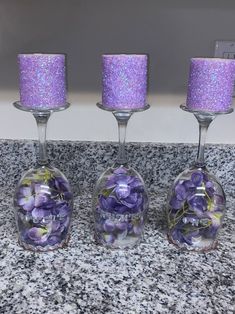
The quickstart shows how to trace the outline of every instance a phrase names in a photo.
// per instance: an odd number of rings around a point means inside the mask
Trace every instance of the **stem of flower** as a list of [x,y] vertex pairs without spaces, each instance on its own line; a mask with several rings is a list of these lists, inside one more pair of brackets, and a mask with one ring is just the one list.
[[196,113],[194,114],[199,124],[199,141],[197,157],[196,162],[196,166],[202,168],[200,167],[205,167],[204,155],[205,147],[205,143],[206,139],[207,131],[211,122],[214,120],[215,116],[215,115],[207,113],[202,114]]
[[38,129],[39,145],[39,154],[37,163],[41,166],[44,165],[44,166],[48,164],[47,152],[46,147],[46,135],[47,123],[51,113],[49,111],[45,112],[41,112],[39,111],[33,113],[34,117],[35,117]]
[[132,114],[132,112],[128,111],[115,111],[113,113],[116,119],[118,124],[119,142],[119,148],[117,160],[117,164],[120,165],[126,165],[127,163],[127,158],[125,148],[126,130],[128,121]]

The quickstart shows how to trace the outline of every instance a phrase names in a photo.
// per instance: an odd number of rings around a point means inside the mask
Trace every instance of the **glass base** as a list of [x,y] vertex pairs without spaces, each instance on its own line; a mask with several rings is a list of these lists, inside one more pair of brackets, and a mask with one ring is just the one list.
[[187,169],[177,177],[170,191],[167,203],[168,235],[168,239],[179,248],[184,249],[198,251],[206,251],[216,247],[217,237],[221,228],[224,215],[226,202],[224,192],[216,177],[209,173],[205,167],[202,168],[194,166],[194,167]]
[[179,249],[190,251],[199,252],[207,252],[216,249],[218,245],[218,241],[216,240],[211,240],[213,241],[208,240],[201,245],[200,246],[200,242],[198,246],[197,245],[193,246],[189,245],[185,243],[183,243],[183,244],[178,241],[174,241],[169,233],[167,234],[168,240],[168,241],[174,245]]
[[45,247],[41,246],[37,246],[31,245],[25,242],[23,242],[19,237],[18,241],[19,245],[25,249],[26,250],[28,250],[32,252],[45,252],[52,251],[65,248],[68,246],[68,243],[70,239],[70,236],[69,236],[61,242],[54,245],[53,246],[47,245]]
[[97,208],[95,215],[95,239],[97,243],[106,247],[115,249],[126,249],[131,248],[139,244],[143,236],[144,229],[144,225],[146,218],[147,213],[123,215],[114,214],[110,214],[104,211]]
[[116,166],[116,165],[104,172],[99,179],[96,185],[93,197],[93,209],[95,224],[95,239],[100,244],[110,248],[119,248],[123,249],[130,248],[137,245],[141,241],[144,231],[148,207],[148,195],[143,180],[137,172],[127,166]]

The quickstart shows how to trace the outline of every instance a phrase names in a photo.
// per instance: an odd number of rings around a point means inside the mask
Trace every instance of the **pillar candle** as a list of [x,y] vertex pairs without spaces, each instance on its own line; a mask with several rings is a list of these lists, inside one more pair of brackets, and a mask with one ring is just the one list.
[[202,111],[219,112],[227,111],[231,107],[232,103],[233,85],[234,85],[235,71],[234,61],[232,60],[215,58],[191,58],[188,86],[187,99],[186,105],[189,109]]
[[108,108],[121,109],[136,109],[143,108],[146,103],[147,81],[147,55],[139,55],[135,54],[131,55],[125,54],[115,55],[111,55],[107,54],[102,56],[102,105]]
[[62,106],[66,103],[66,94],[65,71],[65,55],[61,54],[18,54],[19,73],[20,101],[22,106],[31,109],[41,109],[39,110],[58,108]]

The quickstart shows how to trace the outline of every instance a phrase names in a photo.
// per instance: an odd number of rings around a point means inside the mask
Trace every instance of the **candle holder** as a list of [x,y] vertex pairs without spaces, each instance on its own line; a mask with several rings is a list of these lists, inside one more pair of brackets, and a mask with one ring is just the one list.
[[128,121],[134,112],[139,112],[147,109],[151,106],[147,105],[141,109],[111,109],[104,107],[100,102],[96,105],[102,109],[112,112],[118,123],[119,137],[119,147],[118,156],[116,162],[102,174],[98,180],[94,190],[93,199],[93,208],[95,224],[95,239],[100,244],[110,248],[119,248],[123,249],[132,247],[138,244],[142,238],[148,209],[148,197],[145,185],[143,180],[136,170],[132,169],[128,164],[125,148],[126,129]]
[[181,105],[181,109],[194,114],[199,124],[199,141],[197,157],[196,161],[192,167],[183,171],[175,180],[168,197],[167,206],[168,232],[168,239],[179,248],[183,249],[199,251],[206,251],[215,248],[217,244],[217,238],[222,222],[224,216],[226,201],[223,189],[216,177],[208,172],[204,159],[204,153],[206,136],[209,125],[218,115],[231,113],[233,109],[222,112],[207,112],[188,109],[185,105]]
[[19,244],[24,248],[33,251],[48,251],[63,247],[67,244],[69,237],[69,233],[73,204],[73,197],[71,189],[67,179],[59,170],[51,166],[48,161],[46,147],[46,133],[47,123],[51,114],[56,111],[60,111],[69,107],[68,102],[62,107],[55,109],[38,110],[25,108],[20,102],[15,102],[14,105],[17,109],[32,113],[37,123],[39,138],[39,154],[36,167],[27,171],[20,180],[16,188],[14,200],[15,215],[19,238]]

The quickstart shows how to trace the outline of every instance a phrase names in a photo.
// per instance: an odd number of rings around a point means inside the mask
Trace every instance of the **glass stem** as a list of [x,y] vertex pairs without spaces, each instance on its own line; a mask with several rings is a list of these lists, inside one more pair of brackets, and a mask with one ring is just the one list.
[[37,113],[33,113],[34,117],[35,117],[38,129],[39,147],[39,154],[37,163],[41,166],[49,164],[48,163],[47,151],[46,146],[46,137],[47,123],[51,113],[49,112],[35,112]]
[[118,124],[119,142],[119,147],[117,160],[117,164],[120,165],[126,165],[127,163],[127,157],[125,148],[126,132],[128,121],[132,114],[131,112],[113,112]]
[[196,119],[198,120],[199,126],[199,141],[197,157],[196,162],[196,166],[201,167],[205,167],[204,153],[205,149],[205,145],[207,133],[210,123],[214,120],[215,116],[214,115],[210,115],[204,114],[206,115],[200,114],[195,114]]

